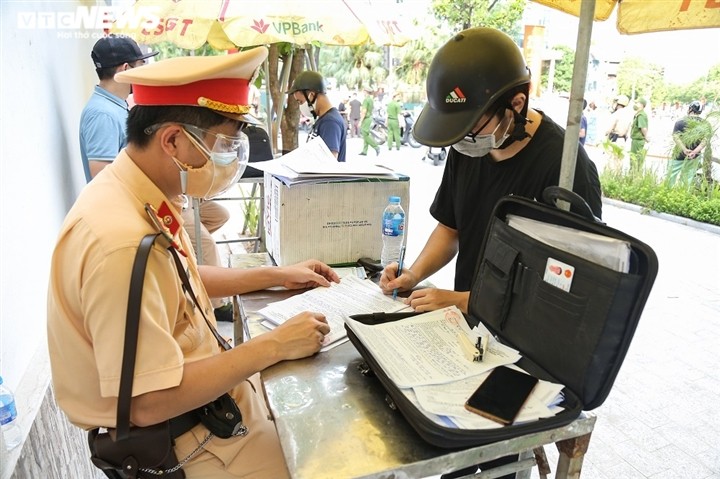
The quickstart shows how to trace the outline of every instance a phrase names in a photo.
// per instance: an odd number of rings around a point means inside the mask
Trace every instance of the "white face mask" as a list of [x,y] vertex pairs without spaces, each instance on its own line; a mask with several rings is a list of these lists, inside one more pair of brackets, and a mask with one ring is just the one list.
[[299,108],[302,114],[306,117],[310,118],[314,118],[314,111],[308,104],[308,102],[304,102],[299,105]]
[[455,150],[464,155],[477,158],[487,155],[492,150],[500,147],[506,141],[509,136],[510,123],[509,121],[500,139],[496,139],[497,130],[502,126],[503,122],[502,120],[491,134],[481,135],[476,135],[474,138],[467,136],[452,146]]

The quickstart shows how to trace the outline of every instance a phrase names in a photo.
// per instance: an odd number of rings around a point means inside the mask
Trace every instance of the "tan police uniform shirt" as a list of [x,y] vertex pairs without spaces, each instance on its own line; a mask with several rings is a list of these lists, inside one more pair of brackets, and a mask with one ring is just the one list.
[[[173,205],[122,150],[114,162],[87,185],[68,214],[61,229],[52,259],[48,304],[48,339],[53,381],[57,401],[72,423],[84,429],[115,426],[128,294],[132,264],[140,241],[144,235],[157,232],[145,209],[145,202],[158,209],[163,202],[170,203],[172,212],[181,224],[179,197]],[[189,295],[185,294],[172,257],[167,250],[167,241],[159,237],[149,257],[144,284],[133,392],[133,396],[177,386],[182,380],[184,363],[202,359],[222,352]],[[255,375],[232,390],[250,433],[246,437],[226,439],[213,438],[202,453],[185,467],[189,477],[284,477],[287,473],[274,424],[270,419],[259,378]],[[199,277],[187,234],[180,227],[179,240],[189,258],[182,257],[196,295],[207,316],[214,322],[209,299]],[[193,450],[208,432],[200,425],[178,439],[176,449],[180,460]]]

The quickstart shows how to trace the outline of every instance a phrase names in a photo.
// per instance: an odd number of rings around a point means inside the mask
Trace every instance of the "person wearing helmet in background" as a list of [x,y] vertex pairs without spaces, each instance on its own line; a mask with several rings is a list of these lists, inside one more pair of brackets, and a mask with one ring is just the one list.
[[679,120],[674,124],[672,136],[676,145],[675,154],[670,161],[668,167],[668,185],[674,185],[679,178],[681,184],[690,186],[695,175],[700,165],[700,154],[706,145],[706,140],[712,133],[711,127],[708,122],[700,117],[703,107],[700,101],[695,100],[689,106],[686,117]]
[[620,95],[614,99],[612,112],[606,135],[611,142],[617,142],[618,139],[626,140],[632,122],[632,118],[625,109],[629,102],[627,95]]
[[346,124],[338,109],[333,106],[327,95],[326,85],[323,77],[320,73],[313,71],[306,71],[300,73],[295,79],[288,93],[299,103],[300,110],[305,117],[314,118],[314,124],[308,136],[308,141],[319,136],[323,140],[338,162],[346,162],[346,141],[347,129]]
[[[380,283],[385,292],[411,290],[421,281],[437,271],[457,256],[454,291],[427,289],[416,290],[406,300],[416,311],[428,311],[454,305],[467,312],[469,292],[479,251],[495,203],[503,196],[513,194],[539,200],[545,187],[558,184],[565,131],[542,112],[529,107],[530,74],[519,48],[509,36],[492,28],[472,28],[459,33],[437,51],[429,69],[426,88],[428,100],[413,129],[414,138],[426,145],[436,147],[451,146],[441,183],[429,212],[439,222],[413,266],[404,268],[400,277],[396,278],[397,262],[385,267]],[[573,190],[585,199],[596,216],[601,217],[601,193],[597,170],[584,149],[579,147]]]

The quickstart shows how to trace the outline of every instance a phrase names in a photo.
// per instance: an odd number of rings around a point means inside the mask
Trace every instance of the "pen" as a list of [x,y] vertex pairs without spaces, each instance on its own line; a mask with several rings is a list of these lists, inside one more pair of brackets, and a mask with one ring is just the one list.
[[[396,278],[398,278],[401,276],[403,267],[405,253],[406,247],[404,244],[401,249],[398,264],[398,268]],[[397,296],[398,290],[396,287],[393,291],[392,295],[393,299],[397,299]]]

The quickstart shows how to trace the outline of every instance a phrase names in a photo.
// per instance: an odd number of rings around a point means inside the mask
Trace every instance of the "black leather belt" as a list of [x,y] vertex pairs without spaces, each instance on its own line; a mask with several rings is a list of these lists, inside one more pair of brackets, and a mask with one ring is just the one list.
[[170,419],[170,431],[173,439],[177,438],[191,429],[200,422],[199,416],[192,411],[191,411]]

